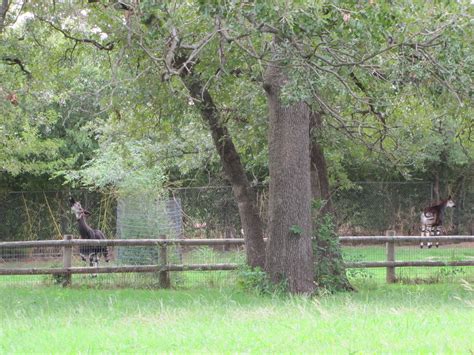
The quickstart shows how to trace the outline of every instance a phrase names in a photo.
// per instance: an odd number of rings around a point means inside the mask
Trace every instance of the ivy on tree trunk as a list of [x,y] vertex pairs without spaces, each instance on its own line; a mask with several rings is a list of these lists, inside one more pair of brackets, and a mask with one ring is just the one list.
[[314,233],[313,246],[313,250],[315,261],[315,281],[319,287],[323,287],[331,291],[350,290],[354,290],[347,278],[342,255],[341,248],[333,221],[333,211],[326,160],[323,147],[320,143],[320,139],[322,127],[322,118],[320,113],[311,111],[311,164],[312,194],[313,200],[321,200],[322,203],[317,210],[313,210],[313,227]]

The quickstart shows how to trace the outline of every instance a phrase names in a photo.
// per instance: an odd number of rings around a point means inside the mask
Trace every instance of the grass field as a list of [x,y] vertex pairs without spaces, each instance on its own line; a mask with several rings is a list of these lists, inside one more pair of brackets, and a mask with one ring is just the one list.
[[313,299],[277,296],[258,296],[234,288],[218,289],[169,290],[105,289],[79,288],[65,289],[53,286],[17,287],[13,288],[0,286],[0,353],[150,353],[163,352],[184,353],[221,352],[352,353],[410,352],[423,353],[472,353],[474,349],[474,291],[470,291],[460,283],[427,285],[388,285],[368,283],[359,285],[359,292],[321,296]]

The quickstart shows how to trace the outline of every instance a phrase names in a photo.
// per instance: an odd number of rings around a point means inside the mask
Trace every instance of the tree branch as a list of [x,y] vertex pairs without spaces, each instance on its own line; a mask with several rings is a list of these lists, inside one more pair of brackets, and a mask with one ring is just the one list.
[[163,75],[163,79],[165,80],[169,79],[170,76],[174,74],[178,74],[174,68],[174,63],[176,52],[179,42],[179,40],[177,30],[174,26],[171,31],[170,39],[169,39],[167,43],[168,49],[165,55],[164,61],[166,68],[168,72]]
[[113,50],[114,46],[114,42],[113,41],[108,43],[104,45],[92,39],[86,38],[78,38],[73,36],[59,27],[57,26],[53,23],[43,18],[39,17],[38,18],[39,20],[46,23],[54,29],[59,32],[63,34],[65,38],[75,41],[77,43],[83,43],[90,44],[94,46],[100,50],[110,51]]
[[386,128],[386,122],[385,117],[383,113],[376,110],[373,104],[370,99],[370,96],[367,89],[358,78],[353,71],[349,75],[354,82],[357,87],[369,98],[367,103],[369,107],[371,113],[372,113],[380,120],[383,125],[384,129]]
[[0,33],[2,33],[5,25],[5,21],[7,12],[8,12],[9,6],[10,5],[8,0],[2,0],[2,4],[0,6]]
[[194,49],[189,55],[184,63],[178,68],[177,73],[181,74],[184,70],[189,71],[188,65],[193,63],[194,58],[198,57],[197,56],[207,43],[209,43],[212,38],[217,34],[217,33],[216,29],[206,35],[200,42],[196,44]]
[[32,76],[31,72],[27,70],[23,62],[18,58],[9,57],[5,57],[1,59],[8,65],[17,65],[19,66],[21,71],[30,79]]

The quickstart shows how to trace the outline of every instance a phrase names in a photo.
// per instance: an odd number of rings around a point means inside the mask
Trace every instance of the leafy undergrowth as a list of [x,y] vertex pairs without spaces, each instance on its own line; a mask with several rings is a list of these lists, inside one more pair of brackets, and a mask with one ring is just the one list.
[[289,352],[294,353],[361,352],[443,352],[468,353],[474,351],[474,309],[472,305],[474,294],[467,286],[460,283],[429,285],[383,285],[359,286],[359,292],[323,296],[311,299],[295,297],[271,296],[260,296],[233,289],[159,290],[115,289],[64,289],[57,287],[0,287],[0,353],[30,353],[35,352],[58,353],[145,353],[168,352],[178,353],[213,352]]

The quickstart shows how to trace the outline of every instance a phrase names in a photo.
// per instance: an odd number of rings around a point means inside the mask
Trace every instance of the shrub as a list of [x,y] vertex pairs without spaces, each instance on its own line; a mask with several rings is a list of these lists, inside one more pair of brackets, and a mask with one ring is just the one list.
[[345,269],[338,237],[335,226],[333,222],[333,217],[329,214],[325,214],[322,219],[315,231],[316,235],[313,239],[313,252],[315,259],[315,281],[319,288],[325,289],[330,292],[349,290],[353,290],[346,276]]
[[264,294],[287,293],[287,284],[283,281],[276,285],[271,282],[264,271],[260,267],[252,268],[248,265],[244,265],[239,269],[238,280],[238,285],[242,288],[247,291],[255,292],[258,294]]

